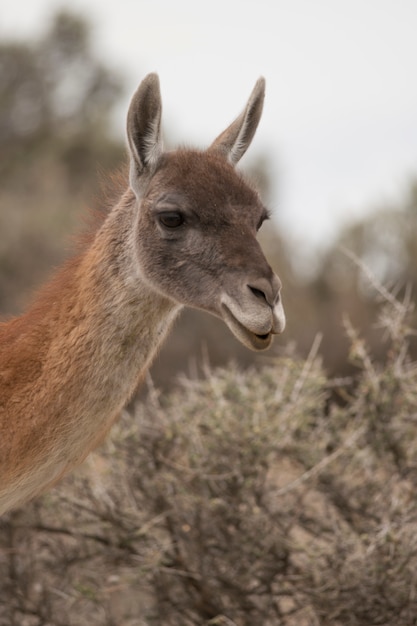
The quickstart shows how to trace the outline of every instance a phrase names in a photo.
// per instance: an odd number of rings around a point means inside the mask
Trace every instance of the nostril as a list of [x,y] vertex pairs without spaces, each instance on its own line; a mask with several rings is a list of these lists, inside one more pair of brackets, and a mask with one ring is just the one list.
[[277,305],[280,299],[281,282],[278,277],[274,274],[271,279],[263,278],[259,278],[247,285],[248,287],[255,297],[265,302],[272,308]]
[[249,288],[256,297],[267,302],[267,298],[264,292],[261,290],[257,288],[250,285],[248,285]]

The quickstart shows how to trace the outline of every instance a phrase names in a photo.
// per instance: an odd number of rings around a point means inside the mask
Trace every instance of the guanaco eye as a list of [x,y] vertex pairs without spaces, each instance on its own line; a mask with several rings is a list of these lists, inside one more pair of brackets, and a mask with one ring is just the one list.
[[180,227],[184,223],[184,219],[181,213],[174,211],[169,211],[159,214],[158,218],[160,223],[165,227],[169,229],[174,229]]

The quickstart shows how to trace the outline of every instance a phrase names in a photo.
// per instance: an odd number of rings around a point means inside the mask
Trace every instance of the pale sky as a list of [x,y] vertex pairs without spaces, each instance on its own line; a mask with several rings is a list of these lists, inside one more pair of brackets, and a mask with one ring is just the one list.
[[328,240],[342,222],[347,222],[386,202],[401,200],[406,194],[408,183],[417,173],[417,1],[413,0],[214,0],[202,3],[190,0],[72,0],[69,4],[58,0],[0,0],[0,37],[35,35],[45,29],[55,9],[65,7],[92,18],[96,53],[126,77],[127,94],[117,112],[116,127],[122,134],[129,97],[145,74],[152,70],[160,74],[166,128],[174,141],[201,146],[208,144],[240,112],[258,76],[266,76],[267,90],[264,114],[253,145],[244,160],[266,153],[269,175],[275,183],[271,201],[273,213],[304,246]]

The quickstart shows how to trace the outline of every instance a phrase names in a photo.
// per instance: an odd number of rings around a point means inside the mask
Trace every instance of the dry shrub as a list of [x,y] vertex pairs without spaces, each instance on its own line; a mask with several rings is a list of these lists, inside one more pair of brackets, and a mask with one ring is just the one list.
[[408,357],[407,344],[412,332],[407,326],[410,298],[401,303],[382,291],[381,340],[385,341],[385,361],[376,365],[356,331],[346,322],[356,374],[351,380],[328,380],[319,364],[317,340],[306,362],[290,354],[267,362],[261,370],[243,372],[234,366],[209,372],[203,381],[182,380],[177,390],[164,396],[150,386],[148,399],[121,417],[105,447],[56,489],[28,507],[4,517],[0,526],[0,625],[32,626],[155,625],[179,626],[212,625],[356,626],[383,625],[406,626],[417,623],[417,539],[416,526],[417,440],[415,436],[417,413],[417,369]]

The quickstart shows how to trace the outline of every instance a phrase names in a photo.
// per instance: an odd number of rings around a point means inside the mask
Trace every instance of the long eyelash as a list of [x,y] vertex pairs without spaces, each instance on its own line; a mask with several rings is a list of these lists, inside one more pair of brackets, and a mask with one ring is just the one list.
[[269,219],[271,218],[271,212],[266,208],[265,207],[262,215],[259,221],[257,226],[257,230],[259,230],[264,222]]
[[264,221],[270,219],[271,219],[272,215],[272,211],[267,208],[264,208],[263,219]]

